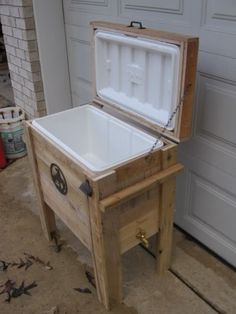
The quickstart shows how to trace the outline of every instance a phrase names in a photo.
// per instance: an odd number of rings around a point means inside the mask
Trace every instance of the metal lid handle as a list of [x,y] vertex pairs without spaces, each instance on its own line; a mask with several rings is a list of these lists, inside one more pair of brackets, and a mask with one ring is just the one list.
[[131,21],[129,26],[127,27],[134,27],[134,23],[135,24],[139,25],[139,29],[145,29],[145,27],[143,27],[142,22],[136,21]]

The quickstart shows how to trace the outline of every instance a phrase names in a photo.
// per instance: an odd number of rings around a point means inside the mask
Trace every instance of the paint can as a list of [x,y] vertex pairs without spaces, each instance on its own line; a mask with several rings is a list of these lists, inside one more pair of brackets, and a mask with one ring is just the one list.
[[1,138],[3,142],[5,153],[6,159],[14,159],[22,157],[26,154],[26,146],[23,140],[23,120],[25,119],[25,115],[22,109],[18,107],[8,107],[0,109],[0,132]]

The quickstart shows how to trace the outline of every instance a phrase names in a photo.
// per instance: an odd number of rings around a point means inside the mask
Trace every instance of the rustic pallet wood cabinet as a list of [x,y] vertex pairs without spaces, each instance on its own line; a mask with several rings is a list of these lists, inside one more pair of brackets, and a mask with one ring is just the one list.
[[[165,131],[168,138],[163,138],[163,146],[147,154],[137,156],[101,172],[94,172],[66,151],[57,143],[42,132],[30,121],[25,123],[25,131],[29,156],[32,167],[35,184],[40,207],[40,216],[43,230],[48,241],[56,230],[55,214],[59,217],[91,252],[93,260],[97,292],[99,300],[109,309],[112,302],[120,302],[122,298],[122,284],[121,255],[128,250],[155,234],[159,235],[156,249],[157,257],[157,272],[162,275],[170,266],[171,249],[172,245],[173,211],[175,192],[175,177],[184,167],[177,162],[177,142],[190,136],[193,95],[194,89],[198,43],[196,38],[134,27],[102,22],[92,22],[92,30],[110,30],[131,36],[149,38],[179,46],[181,65],[179,77],[178,98],[182,105],[176,117],[176,125],[174,129]],[[140,115],[99,97],[95,87],[94,106],[102,105],[101,110],[111,109],[116,113],[120,114],[154,131],[157,137],[162,127],[146,119]],[[60,193],[52,180],[52,165],[57,165],[66,181],[66,193]]]

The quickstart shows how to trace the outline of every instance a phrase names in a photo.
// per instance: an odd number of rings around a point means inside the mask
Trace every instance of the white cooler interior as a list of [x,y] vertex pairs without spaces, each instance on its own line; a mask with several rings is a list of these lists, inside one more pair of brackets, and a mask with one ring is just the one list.
[[[69,110],[33,120],[33,125],[43,133],[59,145],[66,151],[84,164],[93,171],[97,172],[102,171],[128,160],[134,157],[139,156],[149,151],[156,139],[140,130],[90,105],[83,106],[74,108]],[[160,140],[156,147],[160,147],[164,144]]]
[[[119,33],[97,30],[95,34],[95,54],[96,86],[97,94],[100,98],[117,105],[121,107],[127,111],[134,112],[157,124],[162,126],[167,123],[179,100],[180,71],[181,67],[180,48],[176,45],[140,37],[127,36],[123,34]],[[174,118],[168,126],[171,131],[175,126],[175,119]]]

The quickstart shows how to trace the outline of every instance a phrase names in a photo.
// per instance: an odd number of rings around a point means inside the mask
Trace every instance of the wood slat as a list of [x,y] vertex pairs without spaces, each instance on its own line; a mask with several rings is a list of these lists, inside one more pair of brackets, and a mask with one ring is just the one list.
[[187,35],[177,33],[161,31],[159,30],[147,28],[143,29],[139,29],[138,27],[127,27],[127,25],[108,22],[100,21],[92,21],[90,24],[95,31],[96,29],[115,30],[125,34],[131,34],[151,38],[155,38],[161,40],[165,39],[166,42],[176,44],[181,44],[181,42],[189,42],[194,41],[198,38]]
[[154,211],[158,212],[159,211],[159,207],[160,191],[160,186],[159,184],[155,184],[154,186],[145,192],[126,202],[120,205],[118,209],[119,215],[119,227],[121,228],[134,221],[140,219],[138,218],[142,217],[150,211],[156,210]]
[[161,275],[165,273],[169,269],[171,261],[173,230],[174,201],[175,197],[176,182],[176,178],[170,178],[164,182],[161,187],[161,195],[159,217],[159,228],[157,250],[157,273]]
[[104,242],[104,252],[105,256],[104,256],[106,268],[109,296],[110,302],[122,302],[122,268],[121,261],[120,248],[121,244],[119,234],[119,220],[120,216],[119,212],[116,208],[111,210],[104,215],[102,215],[103,234]]
[[98,206],[99,196],[98,188],[96,183],[90,181],[90,184],[93,190],[93,195],[88,199],[89,203],[90,228],[92,244],[92,249],[91,253],[92,253],[93,264],[95,273],[96,287],[99,301],[105,305],[106,309],[110,309],[110,301],[109,294],[107,273],[105,257],[105,251],[102,222],[101,212]]
[[167,168],[172,166],[176,164],[177,158],[177,151],[178,147],[176,144],[175,146],[169,147],[164,147],[161,151],[162,156],[161,159],[161,169],[167,169]]
[[140,242],[136,237],[137,233],[138,235],[139,230],[142,230],[146,232],[146,234],[147,238],[148,238],[158,232],[158,210],[154,209],[145,214],[137,219],[127,224],[123,227],[121,228],[119,233],[120,241],[120,254],[122,254],[130,249],[140,243]]
[[24,125],[24,134],[27,146],[27,149],[29,161],[31,165],[31,169],[32,171],[36,194],[38,201],[39,209],[39,213],[42,227],[45,237],[49,240],[53,239],[52,238],[52,233],[56,231],[56,225],[54,213],[51,209],[44,201],[42,189],[42,186],[40,180],[39,172],[36,158],[35,149],[31,127],[31,125],[29,122],[25,122]]
[[161,151],[159,150],[155,151],[151,154],[151,158],[147,159],[147,155],[136,158],[116,167],[114,167],[113,172],[108,173],[102,177],[94,180],[97,184],[99,189],[99,194],[100,200],[118,191],[134,184],[157,172],[161,169]]
[[193,110],[194,94],[196,81],[197,61],[199,40],[195,40],[188,43],[188,46],[184,49],[186,49],[184,59],[185,57],[185,70],[183,74],[184,78],[183,80],[184,82],[182,88],[182,95],[186,93],[183,104],[180,119],[179,117],[178,133],[177,135],[180,141],[188,139],[191,135],[192,129],[192,120]]
[[100,201],[99,204],[100,209],[104,212],[107,209],[111,207],[117,206],[133,198],[139,194],[150,188],[153,184],[158,183],[160,183],[166,180],[170,177],[175,175],[179,172],[182,171],[183,167],[181,164],[177,164],[164,170],[152,176],[148,177],[148,178],[129,187],[110,196]]

